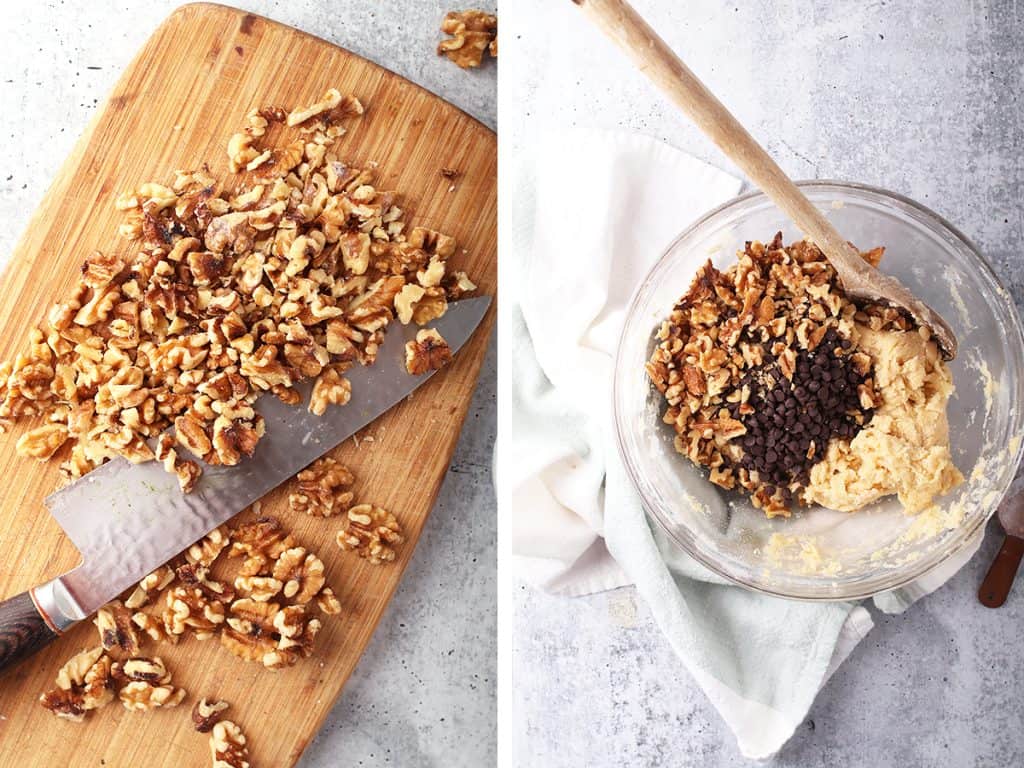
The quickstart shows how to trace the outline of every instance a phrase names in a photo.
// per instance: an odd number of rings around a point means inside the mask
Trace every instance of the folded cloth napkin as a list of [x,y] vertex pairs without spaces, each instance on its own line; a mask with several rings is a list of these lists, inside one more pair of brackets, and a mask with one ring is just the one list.
[[[676,235],[700,215],[738,193],[741,182],[661,142],[631,133],[573,132],[545,142],[503,170],[512,181],[501,194],[516,194],[516,206],[503,206],[501,276],[504,295],[499,330],[502,358],[496,474],[502,508],[501,537],[517,575],[547,591],[572,597],[634,583],[681,660],[735,734],[742,754],[759,759],[777,752],[804,718],[821,686],[874,624],[866,609],[852,603],[811,604],[769,597],[728,584],[674,547],[649,524],[618,457],[611,424],[611,386],[613,357],[627,304],[637,284]],[[945,581],[974,551],[925,583],[886,597],[882,610],[898,611]]]

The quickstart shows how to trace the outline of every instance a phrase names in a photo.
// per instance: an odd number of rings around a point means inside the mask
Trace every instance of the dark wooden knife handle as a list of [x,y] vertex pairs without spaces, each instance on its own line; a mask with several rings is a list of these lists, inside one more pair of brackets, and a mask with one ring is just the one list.
[[25,592],[0,603],[0,670],[12,666],[45,647],[60,635],[50,625],[33,598],[30,592]]
[[996,608],[1004,604],[1008,596],[1024,553],[1024,538],[1007,535],[986,576],[979,589],[978,596],[979,601],[987,607]]

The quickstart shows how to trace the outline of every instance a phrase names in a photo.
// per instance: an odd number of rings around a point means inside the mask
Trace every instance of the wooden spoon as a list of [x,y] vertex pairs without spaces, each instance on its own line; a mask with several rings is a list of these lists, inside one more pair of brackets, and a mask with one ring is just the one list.
[[645,74],[669,96],[693,121],[822,251],[833,266],[848,296],[868,302],[883,303],[906,310],[919,326],[929,329],[946,360],[954,358],[957,351],[957,340],[952,330],[939,314],[915,296],[895,278],[879,271],[865,261],[854,246],[842,237],[828,219],[809,200],[735,118],[681,61],[668,46],[625,0],[573,0],[601,30],[627,53]]

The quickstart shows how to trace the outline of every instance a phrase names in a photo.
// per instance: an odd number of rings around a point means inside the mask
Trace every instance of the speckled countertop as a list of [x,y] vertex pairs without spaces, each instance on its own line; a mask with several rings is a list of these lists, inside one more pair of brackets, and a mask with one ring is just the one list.
[[[855,180],[905,193],[955,222],[991,260],[1020,305],[1024,307],[1024,104],[1023,4],[1011,1],[907,0],[896,2],[734,0],[632,0],[793,177]],[[946,586],[898,617],[876,616],[876,628],[830,681],[795,736],[771,765],[798,768],[931,768],[935,766],[1004,766],[1024,764],[1024,701],[1018,693],[1024,670],[1020,632],[1024,622],[1024,581],[1001,610],[984,609],[974,594],[998,544],[994,522],[980,554]],[[577,600],[553,598],[519,585],[513,598],[515,727],[506,730],[521,768],[601,768],[645,766],[719,768],[747,766],[715,711],[681,667],[645,608],[629,589]],[[515,61],[527,63],[510,77],[512,56],[506,53],[501,85],[503,157],[529,144],[531,136],[567,125],[625,128],[657,136],[735,174],[735,169],[576,14],[569,2],[520,0],[502,15],[503,52],[523,45]],[[513,103],[523,119],[505,120]]]
[[[439,500],[399,589],[376,632],[368,650],[322,730],[299,764],[305,768],[483,766],[495,763],[495,513],[490,468],[494,431],[496,358],[492,348]],[[63,0],[5,5],[4,25],[0,25],[0,103],[4,117],[0,160],[0,262],[9,253],[56,172],[95,110],[147,37],[179,3],[168,0]],[[327,4],[316,0],[252,1],[237,5],[317,35],[390,68],[451,101],[492,128],[496,122],[496,68],[492,63],[476,72],[465,73],[433,54],[441,19],[451,5],[439,0],[334,0]],[[494,9],[494,0],[474,1],[475,6]]]

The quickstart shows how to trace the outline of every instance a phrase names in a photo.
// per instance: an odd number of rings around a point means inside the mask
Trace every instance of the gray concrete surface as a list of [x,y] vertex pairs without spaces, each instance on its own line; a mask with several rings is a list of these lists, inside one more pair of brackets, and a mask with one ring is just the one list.
[[[1024,188],[1024,55],[1018,42],[1024,29],[1024,5],[1008,0],[906,0],[902,2],[733,0],[632,0],[793,177],[853,179],[903,192],[951,219],[979,245],[1024,307],[1024,216],[1021,205]],[[978,606],[974,591],[998,544],[993,527],[980,554],[945,587],[898,617],[876,617],[879,625],[826,686],[800,730],[771,765],[798,768],[906,768],[1024,765],[1024,702],[1016,691],[1024,673],[1020,628],[1024,619],[1024,582],[1001,611]],[[744,766],[731,735],[677,660],[630,589],[573,601],[549,597],[519,585],[512,600],[514,712],[502,716],[518,768],[657,766],[715,768]],[[510,158],[542,133],[573,125],[624,128],[656,136],[735,173],[719,153],[577,16],[569,2],[518,0],[502,7],[501,157]]]
[[[405,577],[368,650],[323,729],[302,760],[303,768],[479,766],[495,763],[495,519],[490,463],[494,432],[496,358],[492,349],[441,495]],[[0,25],[0,103],[4,117],[0,139],[0,262],[9,253],[53,176],[94,111],[148,35],[178,3],[172,1],[48,0],[5,5],[4,25]],[[451,5],[440,0],[334,0],[328,4],[314,0],[252,1],[237,5],[310,32],[386,66],[448,99],[494,128],[496,66],[489,64],[477,72],[466,73],[434,55],[440,20]],[[493,0],[474,4],[494,9]]]

